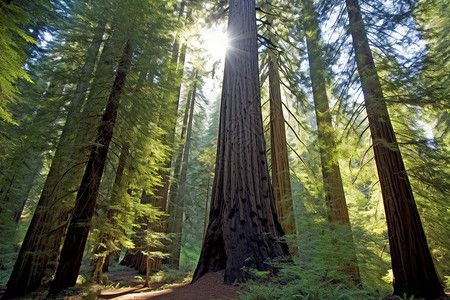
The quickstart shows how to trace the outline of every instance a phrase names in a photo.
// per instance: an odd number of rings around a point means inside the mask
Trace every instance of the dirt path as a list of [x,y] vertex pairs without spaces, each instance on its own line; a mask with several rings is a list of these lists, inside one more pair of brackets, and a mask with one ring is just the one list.
[[[188,282],[171,286],[167,289],[155,291],[154,290],[162,286],[154,283],[150,288],[144,288],[142,284],[131,288],[115,289],[103,290],[100,294],[97,299],[115,299],[119,300],[130,299],[136,299],[141,300],[145,299],[164,300],[173,300],[177,299],[190,300],[228,299],[237,299],[242,288],[237,286],[228,286],[223,284],[223,270],[215,273],[209,273],[205,275],[192,285]],[[118,279],[119,276],[126,276],[121,278],[120,277],[120,282],[132,282],[134,278],[128,278],[131,276],[129,272],[113,273],[109,278],[113,282],[117,282],[113,279]]]

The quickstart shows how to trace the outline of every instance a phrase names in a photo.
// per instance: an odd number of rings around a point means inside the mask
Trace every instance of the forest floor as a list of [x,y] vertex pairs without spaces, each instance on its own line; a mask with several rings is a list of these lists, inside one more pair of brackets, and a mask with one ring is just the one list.
[[[200,278],[195,284],[190,284],[190,280],[186,280],[181,283],[169,284],[165,284],[161,282],[151,282],[149,287],[144,287],[142,283],[135,282],[138,277],[136,270],[129,270],[123,270],[106,273],[112,286],[119,284],[122,286],[127,286],[127,288],[120,288],[102,289],[96,299],[136,299],[141,300],[146,299],[165,300],[186,299],[184,300],[194,299],[198,300],[219,299],[237,299],[239,296],[239,292],[243,291],[243,287],[225,285],[223,282],[223,271],[213,273],[209,273]],[[66,300],[74,300],[79,299],[78,297],[65,297]]]

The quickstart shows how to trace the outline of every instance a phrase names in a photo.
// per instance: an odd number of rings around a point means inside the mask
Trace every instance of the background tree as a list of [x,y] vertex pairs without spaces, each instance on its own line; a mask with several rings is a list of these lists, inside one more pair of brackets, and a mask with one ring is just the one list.
[[262,36],[267,39],[269,44],[266,51],[267,55],[269,86],[270,120],[270,140],[271,176],[277,210],[277,214],[285,234],[295,234],[296,230],[292,197],[291,188],[288,154],[286,143],[285,121],[283,113],[281,90],[281,86],[278,61],[281,50],[276,48],[278,43],[279,38],[271,30],[276,30],[275,18],[272,14],[272,5],[269,1],[263,8],[266,12],[266,23],[272,27],[265,31]]
[[[325,200],[327,208],[328,221],[347,225],[350,231],[350,221],[346,203],[345,196],[337,154],[335,135],[332,122],[332,112],[330,108],[327,93],[325,68],[322,56],[319,27],[313,1],[301,0],[302,12],[302,19],[305,32],[308,54],[310,75],[312,87],[317,127],[317,131],[325,195]],[[355,255],[353,261],[348,263],[351,265],[346,267],[348,272],[351,273],[355,281],[359,281],[359,272]],[[353,240],[350,234],[350,239],[342,242],[353,244]]]
[[367,39],[358,1],[348,0],[346,2],[358,69],[366,102],[366,108],[370,126],[376,163],[381,185],[388,227],[390,247],[394,277],[394,294],[399,295],[405,294],[420,297],[436,297],[444,294],[430,254],[410,185],[392,126],[389,117],[383,94]]

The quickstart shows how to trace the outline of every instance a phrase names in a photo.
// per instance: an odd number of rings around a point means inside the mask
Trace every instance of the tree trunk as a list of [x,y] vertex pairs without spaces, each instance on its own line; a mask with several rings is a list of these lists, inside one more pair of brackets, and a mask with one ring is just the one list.
[[[181,87],[181,81],[183,74],[187,47],[186,43],[183,44],[180,52],[179,49],[178,39],[176,36],[172,51],[172,58],[171,62],[174,64],[177,63],[177,77],[180,81],[176,83],[178,92],[176,100],[173,106],[173,110],[169,116],[175,118],[164,128],[169,134],[165,142],[168,146],[173,143],[175,135],[176,123],[176,116],[178,111]],[[175,206],[169,198],[169,194],[170,178],[168,170],[171,169],[172,159],[168,159],[164,168],[160,169],[159,174],[162,178],[162,185],[157,187],[155,194],[155,197],[145,197],[145,190],[143,194],[142,200],[147,201],[141,203],[150,203],[156,207],[161,207],[162,210],[169,213],[169,215],[174,215]],[[145,274],[146,273],[144,261],[147,257],[140,252],[135,253],[127,252],[121,263],[122,265],[126,265],[138,269],[141,274]],[[169,226],[167,226],[168,220],[163,216],[161,221],[147,224],[150,229],[157,232],[166,232]],[[162,264],[162,258],[156,257],[151,260],[150,266],[152,271],[159,271]],[[184,9],[184,2],[182,2],[179,15],[180,19]],[[164,249],[154,249],[152,250],[159,251]],[[164,110],[168,108],[160,108]],[[144,230],[143,228],[138,230]]]
[[61,253],[55,277],[50,287],[51,293],[57,293],[63,289],[75,285],[90,227],[100,183],[108,152],[108,148],[112,138],[115,123],[117,115],[120,98],[123,91],[127,75],[131,65],[132,49],[129,41],[127,40],[111,92],[104,113],[102,123],[99,128],[95,144],[90,157],[78,192],[75,206]]
[[[178,197],[179,183],[178,183],[182,162],[184,145],[186,138],[186,132],[189,115],[189,111],[190,105],[192,98],[192,90],[189,90],[186,101],[186,105],[184,115],[179,142],[175,142],[177,149],[174,151],[172,161],[174,161],[173,170],[173,177],[170,183],[169,206],[169,213],[171,216],[170,225],[170,229],[173,233],[174,228],[174,224],[176,216],[176,208],[178,204]],[[194,71],[192,74],[194,75]],[[170,258],[169,263],[170,265]]]
[[270,101],[270,127],[271,149],[272,181],[277,212],[278,217],[285,234],[295,234],[296,230],[291,189],[290,174],[288,155],[286,143],[285,120],[283,115],[279,72],[276,57],[273,53],[269,53],[269,79]]
[[267,263],[267,259],[289,256],[288,246],[278,238],[284,234],[277,218],[273,193],[269,178],[262,121],[257,49],[257,34],[255,0],[230,0],[228,31],[230,46],[226,56],[221,105],[220,123],[217,150],[215,173],[212,193],[210,218],[199,261],[193,277],[193,283],[206,273],[225,269],[224,281],[227,285],[237,281],[244,281],[252,276],[245,269],[245,267],[261,270],[271,270],[271,266]]
[[438,296],[445,295],[433,262],[422,226],[409,181],[395,135],[390,120],[387,108],[378,76],[369,45],[359,5],[358,0],[346,0],[348,14],[358,70],[362,86],[372,139],[375,159],[382,192],[388,229],[392,268],[394,277],[394,294],[401,296],[405,293],[420,298],[432,299]]
[[[184,210],[184,196],[187,172],[187,167],[189,155],[190,147],[190,141],[192,130],[193,116],[196,96],[197,82],[195,82],[192,93],[192,98],[187,109],[189,109],[187,126],[186,133],[186,139],[184,145],[182,164],[181,165],[180,180],[178,188],[178,199],[174,217],[173,222],[174,226],[172,232],[176,235],[172,243],[172,250],[171,257],[168,262],[173,266],[178,269],[179,268],[180,254],[182,238],[182,233]],[[196,76],[194,80],[197,80]]]
[[70,205],[74,202],[72,198],[67,199],[74,191],[70,191],[75,177],[67,175],[76,169],[81,171],[82,165],[73,164],[70,146],[74,139],[73,124],[79,121],[79,112],[81,108],[81,94],[86,91],[88,83],[86,79],[91,77],[97,58],[104,32],[100,24],[98,30],[87,52],[87,59],[82,71],[82,80],[77,87],[71,103],[71,110],[68,116],[62,133],[39,201],[23,242],[13,270],[7,285],[6,296],[11,297],[22,296],[37,289],[40,285],[48,269],[52,276],[56,266],[52,263],[57,258],[66,226],[67,216]]
[[315,108],[320,153],[325,194],[328,218],[329,222],[338,222],[342,224],[349,224],[349,218],[339,166],[338,159],[336,155],[336,145],[332,120],[326,88],[325,72],[325,68],[322,56],[322,47],[320,43],[319,30],[317,15],[314,9],[313,1],[309,0],[301,0],[302,12],[308,51],[308,55]]
[[[332,222],[348,225],[349,232],[351,231],[349,217],[336,149],[335,137],[327,93],[325,75],[325,67],[322,55],[322,47],[320,41],[320,37],[318,19],[312,0],[301,0],[303,22],[307,44],[311,80],[312,84],[317,126],[319,150],[321,159],[322,171],[328,220]],[[351,261],[343,267],[345,272],[351,276],[355,282],[360,282],[359,269],[357,263],[356,253],[353,252]],[[338,242],[342,244],[354,244],[353,238],[350,234],[348,240]],[[338,243],[335,247],[339,247]]]
[[[122,150],[120,154],[114,182],[110,201],[106,204],[109,207],[106,214],[106,222],[114,227],[118,224],[114,218],[117,212],[117,208],[113,209],[110,207],[117,207],[120,203],[119,194],[122,189],[122,179],[125,169],[127,157],[129,156],[129,145],[125,142],[122,146]],[[108,267],[110,252],[114,249],[109,249],[102,245],[106,245],[110,241],[116,238],[109,233],[104,231],[103,228],[99,228],[100,232],[98,236],[96,248],[94,246],[94,253],[102,255],[97,260],[93,271],[91,277],[94,281],[100,284],[102,283],[102,273],[107,271]]]

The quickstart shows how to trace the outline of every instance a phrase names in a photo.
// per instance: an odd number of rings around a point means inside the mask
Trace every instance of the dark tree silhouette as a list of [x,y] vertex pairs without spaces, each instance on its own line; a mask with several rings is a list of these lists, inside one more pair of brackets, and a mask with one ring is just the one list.
[[101,46],[105,23],[97,25],[96,33],[86,53],[86,60],[82,70],[82,77],[75,90],[71,102],[71,106],[52,161],[40,198],[21,247],[8,283],[6,294],[10,297],[22,296],[37,289],[45,277],[53,274],[56,268],[55,264],[66,228],[69,208],[74,202],[72,189],[75,181],[79,184],[78,174],[81,178],[83,167],[79,162],[80,146],[84,144],[87,133],[76,126],[86,115],[81,113],[84,98],[97,61],[97,57]]
[[50,287],[50,292],[57,293],[63,289],[75,285],[89,232],[92,218],[99,190],[99,187],[114,129],[120,98],[124,88],[127,75],[131,66],[132,48],[129,41],[127,41],[123,51],[122,57],[116,74],[114,83],[106,106],[101,125],[100,125],[94,147],[92,151],[78,192],[75,207],[69,225],[61,253],[55,277]]
[[231,0],[229,8],[228,35],[230,45],[226,56],[221,105],[220,122],[215,171],[211,202],[210,218],[198,264],[193,277],[193,283],[206,273],[225,269],[224,282],[228,284],[246,279],[251,276],[244,268],[252,268],[260,270],[271,270],[266,260],[289,255],[287,244],[278,238],[283,235],[283,231],[277,219],[274,197],[269,177],[262,123],[258,65],[256,14],[254,0]]

